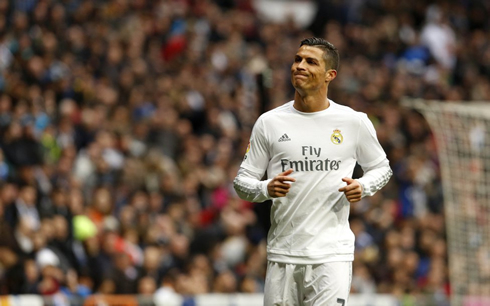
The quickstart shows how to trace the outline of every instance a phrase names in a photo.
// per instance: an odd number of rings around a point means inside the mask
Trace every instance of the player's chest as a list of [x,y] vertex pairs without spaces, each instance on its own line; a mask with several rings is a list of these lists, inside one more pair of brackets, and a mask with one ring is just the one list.
[[325,158],[334,156],[341,157],[349,157],[354,156],[357,139],[357,131],[344,123],[340,122],[333,122],[329,123],[312,121],[310,122],[303,122],[295,124],[284,124],[276,127],[270,135],[269,139],[273,155],[279,157],[293,157],[300,158],[304,157],[315,158]]

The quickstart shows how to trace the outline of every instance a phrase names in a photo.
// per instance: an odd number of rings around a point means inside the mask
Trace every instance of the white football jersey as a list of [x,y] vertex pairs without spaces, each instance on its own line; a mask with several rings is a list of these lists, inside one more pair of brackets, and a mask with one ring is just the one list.
[[[385,161],[387,156],[377,140],[375,129],[365,113],[358,112],[329,100],[331,105],[323,111],[311,113],[300,112],[294,108],[291,101],[260,116],[253,129],[249,145],[241,167],[262,177],[266,171],[269,179],[289,169],[295,170],[289,175],[296,179],[286,197],[274,198],[271,213],[271,227],[268,234],[268,260],[273,261],[300,264],[311,264],[335,261],[352,261],[354,250],[354,235],[350,229],[348,221],[350,203],[339,189],[347,184],[341,178],[352,176],[356,161],[365,169]],[[382,180],[389,180],[390,174]]]

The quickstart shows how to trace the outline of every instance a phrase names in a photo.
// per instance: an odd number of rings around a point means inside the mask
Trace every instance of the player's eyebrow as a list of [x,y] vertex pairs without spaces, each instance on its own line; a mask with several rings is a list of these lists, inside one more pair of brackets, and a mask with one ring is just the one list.
[[301,55],[297,54],[295,55],[295,59],[304,59],[308,61],[313,61],[313,62],[317,63],[319,62],[316,58],[310,57],[302,57]]
[[318,63],[318,60],[316,58],[308,57],[307,56],[306,60],[310,60],[314,62]]

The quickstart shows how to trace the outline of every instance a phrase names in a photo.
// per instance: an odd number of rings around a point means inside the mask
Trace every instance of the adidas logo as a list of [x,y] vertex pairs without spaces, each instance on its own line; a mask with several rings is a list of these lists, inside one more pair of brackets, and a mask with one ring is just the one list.
[[289,138],[287,134],[283,134],[279,139],[278,142],[291,141],[291,139]]

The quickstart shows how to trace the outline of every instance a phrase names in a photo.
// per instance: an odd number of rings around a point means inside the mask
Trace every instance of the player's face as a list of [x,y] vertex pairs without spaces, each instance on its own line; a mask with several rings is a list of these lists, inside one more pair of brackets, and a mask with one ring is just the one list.
[[293,87],[299,91],[308,91],[317,90],[324,86],[335,77],[336,71],[332,69],[326,69],[326,65],[323,56],[323,50],[317,47],[304,45],[300,47],[295,56],[291,69],[291,80]]

